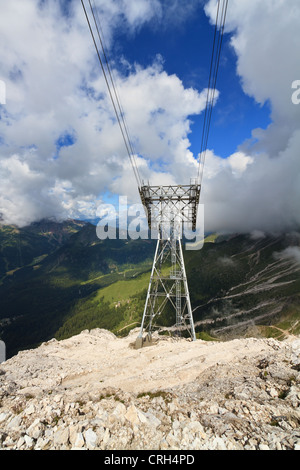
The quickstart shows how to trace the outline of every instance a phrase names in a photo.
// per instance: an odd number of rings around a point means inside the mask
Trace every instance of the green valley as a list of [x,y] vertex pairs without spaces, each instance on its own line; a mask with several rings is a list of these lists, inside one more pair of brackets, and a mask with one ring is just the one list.
[[[140,326],[156,241],[144,240],[98,240],[95,226],[87,222],[71,221],[60,222],[42,221],[21,229],[5,226],[0,228],[1,245],[0,254],[1,277],[0,294],[0,338],[6,343],[8,356],[16,354],[19,350],[31,348],[54,337],[61,339],[69,337],[83,330],[97,327],[108,329],[118,335],[126,335],[130,329]],[[243,336],[274,336],[280,338],[300,331],[300,237],[298,233],[259,236],[241,235],[219,236],[213,233],[207,237],[201,251],[184,251],[197,337],[205,339],[227,339]],[[160,321],[163,327],[172,326],[172,317],[167,313]]]

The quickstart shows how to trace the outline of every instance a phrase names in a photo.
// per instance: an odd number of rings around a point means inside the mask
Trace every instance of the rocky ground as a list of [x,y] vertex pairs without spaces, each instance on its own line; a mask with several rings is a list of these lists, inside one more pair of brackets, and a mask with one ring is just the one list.
[[219,450],[300,450],[300,388],[299,384],[300,358],[300,337],[291,337],[282,343],[272,339],[238,339],[226,342],[210,342],[165,338],[151,346],[136,350],[132,346],[138,332],[134,331],[128,337],[120,339],[107,331],[96,329],[60,342],[52,340],[36,349],[22,352],[0,365],[0,449],[37,450],[55,449],[156,450],[180,449]]

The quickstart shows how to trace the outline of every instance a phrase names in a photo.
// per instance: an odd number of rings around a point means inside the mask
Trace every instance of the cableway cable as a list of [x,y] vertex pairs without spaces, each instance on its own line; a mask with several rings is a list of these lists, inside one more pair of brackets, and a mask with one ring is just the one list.
[[97,32],[98,37],[100,42],[103,54],[109,75],[118,107],[123,124],[125,133],[126,135],[128,144],[130,148],[131,154],[130,158],[132,162],[133,167],[138,179],[140,180],[137,168],[136,157],[135,159],[136,152],[133,145],[132,140],[129,133],[128,125],[126,122],[126,117],[115,85],[115,81],[112,70],[109,64],[109,58],[106,49],[103,32],[97,9],[96,9],[94,1],[92,0],[94,6],[93,8],[91,4],[91,0],[89,0],[89,4],[91,9]]
[[[133,170],[139,189],[141,186],[141,179],[139,174],[132,142],[129,135],[128,125],[126,123],[125,115],[118,95],[111,68],[109,64],[108,56],[105,50],[104,43],[103,34],[96,8],[92,6],[91,0],[88,0],[93,19],[95,25],[103,56],[105,60],[105,63],[103,62],[88,14],[83,0],[81,1],[84,11],[89,28],[94,44],[101,67],[112,103],[113,107],[121,132],[124,142]],[[105,69],[105,64],[107,69],[108,75]]]
[[[98,12],[93,1],[92,2],[95,8],[91,10],[96,12],[97,21],[95,21],[96,26],[99,39],[107,67],[111,81],[119,110],[124,124],[124,128],[130,148],[131,152],[131,157],[135,168],[137,171],[136,155],[137,153],[134,147],[132,140],[130,136],[128,125],[126,121],[126,116],[124,111],[115,85],[115,81],[114,77],[113,72],[109,64],[109,60],[108,55],[106,51],[107,49],[105,44],[103,31],[101,27],[101,23],[99,17]],[[138,172],[137,170],[138,178],[139,176]]]
[[[214,34],[213,46],[210,69],[207,94],[206,106],[205,110],[201,144],[198,171],[198,181],[202,182],[205,160],[207,148],[209,132],[211,123],[212,111],[214,105],[218,72],[220,60],[222,45],[228,5],[228,0],[218,0],[216,19]],[[222,1],[222,9],[220,6]]]

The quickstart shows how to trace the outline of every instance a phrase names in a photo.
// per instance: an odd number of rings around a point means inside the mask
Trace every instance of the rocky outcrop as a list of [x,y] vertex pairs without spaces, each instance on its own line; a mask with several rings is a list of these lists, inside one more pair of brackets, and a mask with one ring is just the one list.
[[47,449],[166,450],[170,449],[255,450],[274,450],[300,449],[300,391],[299,382],[300,360],[300,338],[294,338],[281,342],[270,339],[243,339],[220,343],[190,342],[183,339],[162,339],[152,346],[136,350],[132,347],[136,332],[125,338],[119,339],[105,330],[93,330],[60,342],[53,340],[34,350],[21,352],[0,366],[0,449],[7,450]]

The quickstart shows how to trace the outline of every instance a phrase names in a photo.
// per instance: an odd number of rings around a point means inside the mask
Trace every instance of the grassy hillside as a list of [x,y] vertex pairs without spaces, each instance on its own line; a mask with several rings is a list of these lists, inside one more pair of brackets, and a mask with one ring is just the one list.
[[[6,343],[8,356],[15,354],[18,350],[32,347],[57,335],[71,335],[96,323],[105,328],[113,328],[118,323],[119,309],[115,317],[115,307],[99,300],[104,296],[98,294],[107,286],[113,286],[121,280],[120,287],[126,292],[125,283],[133,279],[134,285],[140,274],[150,271],[155,246],[150,241],[98,240],[95,227],[90,224],[82,224],[79,230],[74,232],[49,253],[29,260],[29,264],[21,266],[13,272],[4,276],[0,288],[0,336]],[[137,286],[129,291],[136,291],[145,286],[137,281]],[[76,320],[80,311],[82,319]]]

